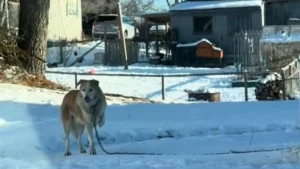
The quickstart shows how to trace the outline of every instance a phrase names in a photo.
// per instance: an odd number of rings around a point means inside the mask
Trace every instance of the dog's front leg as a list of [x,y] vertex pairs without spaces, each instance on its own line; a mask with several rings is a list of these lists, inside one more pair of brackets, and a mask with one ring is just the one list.
[[93,137],[93,125],[87,125],[86,127],[88,135],[88,138],[90,150],[90,155],[95,155],[97,154],[96,151],[94,142]]
[[102,127],[105,123],[105,113],[103,113],[102,116],[101,115],[98,121],[98,127]]

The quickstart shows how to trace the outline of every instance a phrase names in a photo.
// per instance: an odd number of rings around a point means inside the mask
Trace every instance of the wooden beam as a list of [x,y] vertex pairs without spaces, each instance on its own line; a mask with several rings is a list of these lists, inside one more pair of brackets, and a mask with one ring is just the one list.
[[158,26],[156,23],[155,27],[156,25],[156,32],[155,30],[156,34],[155,37],[155,41],[156,53],[159,53],[159,49],[158,38]]
[[128,63],[127,54],[126,43],[124,35],[123,23],[122,18],[122,11],[120,2],[117,3],[118,9],[118,18],[120,31],[121,39],[120,37],[122,47],[122,51],[121,51],[123,59],[124,65],[124,69],[127,70],[128,68]]
[[148,40],[149,32],[148,20],[149,19],[145,18],[145,42],[146,52],[146,56],[149,60],[149,38]]

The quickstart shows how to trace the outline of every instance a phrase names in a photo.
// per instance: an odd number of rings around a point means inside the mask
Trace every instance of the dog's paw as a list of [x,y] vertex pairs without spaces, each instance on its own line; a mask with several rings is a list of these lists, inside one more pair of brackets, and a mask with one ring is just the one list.
[[70,156],[71,154],[71,152],[67,152],[63,155],[66,156]]
[[90,155],[96,155],[97,154],[96,151],[92,151],[91,150]]
[[83,154],[87,152],[85,151],[87,150],[83,149],[79,152]]

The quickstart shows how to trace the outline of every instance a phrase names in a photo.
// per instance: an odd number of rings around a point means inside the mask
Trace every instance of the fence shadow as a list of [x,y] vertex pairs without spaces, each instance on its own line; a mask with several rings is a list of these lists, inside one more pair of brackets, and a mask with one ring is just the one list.
[[[201,77],[191,77],[188,79],[175,84],[169,86],[165,88],[165,92],[167,93],[173,91],[171,90],[177,87],[185,85],[189,83],[192,83],[199,80],[199,81],[207,79],[209,79],[209,77],[205,76]],[[215,82],[207,86],[201,85],[201,81],[199,87],[197,88],[189,89],[192,90],[196,90],[200,88],[210,87],[217,88],[231,87],[231,83],[230,83],[226,86],[220,86],[220,85],[216,83],[214,83],[219,81],[217,78]],[[146,95],[146,98],[150,98],[156,96],[154,95],[158,95],[162,93],[161,89],[154,92],[150,93]],[[170,77],[165,77],[165,81],[168,79],[168,78],[172,78]],[[228,79],[229,81],[232,79]],[[182,92],[183,93],[184,93],[183,89]],[[166,83],[164,84],[169,84],[167,83],[165,82]]]

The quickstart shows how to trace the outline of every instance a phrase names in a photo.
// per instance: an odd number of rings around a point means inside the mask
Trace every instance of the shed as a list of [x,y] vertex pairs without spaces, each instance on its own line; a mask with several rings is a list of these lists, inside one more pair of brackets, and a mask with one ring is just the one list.
[[231,61],[233,57],[235,41],[234,35],[239,32],[247,30],[261,30],[264,25],[264,2],[261,0],[238,0],[240,1],[232,0],[218,0],[216,1],[187,1],[173,5],[170,10],[171,18],[171,27],[174,32],[171,33],[176,35],[173,40],[177,41],[177,43],[192,43],[196,42],[200,39],[206,39],[220,47],[224,52],[224,61],[228,60]]
[[196,67],[203,66],[214,67],[219,66],[222,64],[223,56],[223,50],[217,47],[213,43],[206,39],[202,39],[198,41],[193,43],[183,44],[178,44],[176,50],[175,55],[173,55],[173,58],[174,64],[182,66],[192,66]]
[[[170,13],[168,12],[153,12],[149,13],[144,13],[140,15],[145,21],[145,23],[144,27],[141,28],[145,30],[140,30],[140,39],[146,43],[146,55],[149,59],[149,44],[151,41],[155,41],[156,43],[156,53],[160,52],[159,51],[158,46],[158,41],[165,41],[165,36],[157,36],[160,28],[162,27],[164,28],[164,33],[159,33],[165,35],[168,31],[168,25],[171,19],[170,17]],[[157,32],[153,35],[149,35],[150,31],[155,32]],[[166,49],[167,52],[170,49]]]

